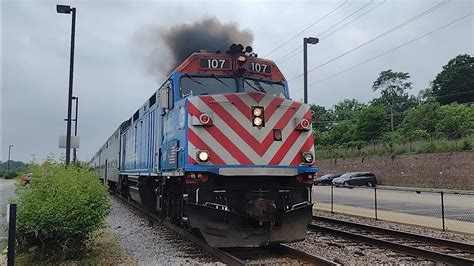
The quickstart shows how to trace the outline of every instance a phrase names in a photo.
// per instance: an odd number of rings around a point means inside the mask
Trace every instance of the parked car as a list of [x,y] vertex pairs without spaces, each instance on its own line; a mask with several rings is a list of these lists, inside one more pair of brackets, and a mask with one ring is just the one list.
[[332,173],[334,174],[327,174],[317,178],[315,178],[314,183],[316,185],[331,185],[333,180],[333,179],[337,178],[341,176],[340,174],[336,174]]
[[370,172],[350,172],[344,174],[337,178],[333,179],[332,184],[339,187],[346,186],[361,186],[363,185],[371,187],[375,187],[377,183],[376,177],[374,173]]

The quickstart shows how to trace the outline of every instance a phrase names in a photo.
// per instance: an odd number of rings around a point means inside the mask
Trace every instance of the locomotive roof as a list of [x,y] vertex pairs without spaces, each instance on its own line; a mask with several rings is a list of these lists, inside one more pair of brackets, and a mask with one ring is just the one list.
[[[284,76],[275,63],[271,60],[259,58],[255,56],[246,54],[214,53],[200,52],[202,53],[193,53],[176,68],[177,71],[192,75],[207,75],[211,74],[220,75],[235,75],[245,77],[252,77],[261,79],[276,80],[281,81],[286,80]],[[246,68],[245,72],[241,74],[236,74],[237,68]],[[216,63],[215,65],[211,65],[211,63]],[[244,62],[240,61],[245,58]]]

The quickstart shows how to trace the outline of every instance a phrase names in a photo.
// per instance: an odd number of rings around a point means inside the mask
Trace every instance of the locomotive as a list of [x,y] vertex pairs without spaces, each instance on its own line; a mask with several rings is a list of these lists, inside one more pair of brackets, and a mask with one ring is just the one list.
[[297,241],[305,238],[306,228],[312,217],[312,205],[311,190],[315,171],[314,145],[310,106],[290,99],[287,81],[274,62],[257,57],[251,48],[233,44],[225,53],[195,52],[175,68],[158,90],[127,120],[123,122],[90,161],[90,166],[111,189],[134,201],[168,221],[202,236],[211,247],[256,247],[271,244]]

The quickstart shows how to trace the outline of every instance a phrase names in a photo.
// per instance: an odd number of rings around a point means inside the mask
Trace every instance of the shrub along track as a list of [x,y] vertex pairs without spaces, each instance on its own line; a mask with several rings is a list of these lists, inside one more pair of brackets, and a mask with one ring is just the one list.
[[125,204],[137,210],[146,216],[151,222],[155,222],[163,225],[170,229],[174,232],[193,243],[207,253],[215,257],[224,263],[232,265],[263,264],[271,263],[274,264],[279,264],[283,263],[288,264],[300,264],[323,265],[338,265],[325,259],[296,249],[283,244],[273,245],[262,248],[227,248],[223,249],[210,247],[203,239],[187,231],[182,228],[172,224],[166,220],[162,220],[157,215],[146,210],[140,205],[130,200],[124,198],[111,191],[110,194]]
[[375,246],[394,250],[404,254],[408,254],[412,256],[425,258],[434,262],[439,262],[460,265],[474,265],[474,246],[466,243],[431,237],[389,229],[363,224],[334,219],[318,216],[313,216],[313,223],[307,227],[311,230],[336,235],[344,238],[360,242],[364,242]]

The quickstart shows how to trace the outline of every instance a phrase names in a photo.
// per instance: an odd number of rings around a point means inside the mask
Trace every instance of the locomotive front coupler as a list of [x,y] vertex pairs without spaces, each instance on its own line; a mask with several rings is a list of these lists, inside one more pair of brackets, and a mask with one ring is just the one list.
[[255,220],[261,225],[265,222],[269,222],[274,220],[276,212],[276,205],[274,200],[259,198],[258,198],[254,200],[249,200],[247,203],[246,213],[251,219]]

